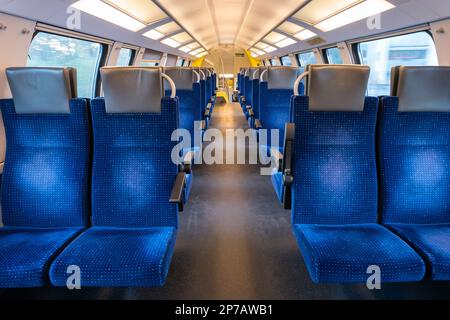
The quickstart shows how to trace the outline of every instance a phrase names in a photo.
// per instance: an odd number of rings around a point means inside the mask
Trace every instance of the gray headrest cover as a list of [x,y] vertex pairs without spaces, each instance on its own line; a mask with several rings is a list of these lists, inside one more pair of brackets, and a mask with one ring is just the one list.
[[161,113],[161,100],[164,95],[163,84],[160,68],[118,67],[106,67],[101,69],[102,81],[105,95],[106,113]]
[[295,67],[272,67],[268,69],[267,75],[268,89],[294,89],[294,84],[297,78],[300,74],[300,70]]
[[16,113],[21,114],[70,114],[70,106],[69,101],[76,96],[76,83],[72,83],[72,79],[76,78],[75,72],[69,68],[7,68],[6,74],[14,101]]
[[308,71],[310,72],[307,83],[307,94],[309,97],[309,111],[328,111],[351,112],[360,112],[364,110],[365,99],[370,73],[370,67],[358,65],[308,65]]
[[450,67],[399,67],[398,71],[395,88],[397,92],[393,95],[399,97],[399,103],[398,112],[450,112]]
[[[192,90],[194,81],[195,82],[197,82],[197,77],[194,73],[193,69],[189,68],[173,67],[175,68],[165,68],[164,73],[170,77],[174,82],[176,86],[177,90]],[[166,82],[165,80],[165,85],[168,89],[169,87],[167,80]]]

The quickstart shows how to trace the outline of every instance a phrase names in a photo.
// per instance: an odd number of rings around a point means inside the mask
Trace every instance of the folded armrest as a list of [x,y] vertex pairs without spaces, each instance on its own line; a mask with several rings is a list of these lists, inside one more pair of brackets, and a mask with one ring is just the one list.
[[210,104],[209,102],[206,107],[206,110],[211,110],[212,106],[211,102]]
[[205,110],[204,117],[206,118],[210,118],[211,116],[211,109],[206,108],[208,109]]
[[294,154],[293,146],[294,148],[295,130],[295,123],[287,123],[285,129],[284,155],[282,165],[283,178],[283,182],[285,190],[283,197],[283,205],[285,209],[290,209],[292,201],[292,191],[291,189],[294,183],[294,179],[292,170],[293,152]]
[[256,130],[259,130],[263,128],[261,121],[259,119],[255,119],[254,124]]
[[246,108],[248,110],[252,109],[252,106],[251,105],[247,105]]
[[250,118],[254,118],[255,115],[253,109],[248,109],[248,114]]
[[183,198],[184,190],[186,186],[186,173],[184,172],[179,172],[177,176],[173,187],[169,202],[178,204],[179,210],[181,213],[184,209],[184,203]]
[[207,129],[207,124],[205,120],[202,120],[201,123],[201,130],[204,131]]

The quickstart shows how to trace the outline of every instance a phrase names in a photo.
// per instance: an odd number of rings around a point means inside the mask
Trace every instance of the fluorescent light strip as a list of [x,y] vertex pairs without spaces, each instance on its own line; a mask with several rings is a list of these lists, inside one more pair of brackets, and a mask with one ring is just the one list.
[[71,7],[96,17],[124,28],[129,30],[135,32],[144,28],[145,26],[144,24],[119,10],[99,0],[82,0],[78,1],[70,6]]
[[316,36],[317,34],[309,30],[304,30],[293,36],[301,40],[306,40]]
[[290,38],[287,38],[275,44],[275,46],[280,47],[278,48],[283,48],[296,43],[296,41]]
[[164,37],[164,34],[161,33],[156,30],[153,29],[143,34],[143,36],[154,40],[158,40]]
[[174,40],[170,38],[168,38],[163,40],[160,42],[168,46],[175,48],[177,48],[181,46],[181,44]]
[[187,53],[191,51],[191,49],[186,46],[184,46],[178,49],[181,51]]
[[315,25],[315,27],[325,32],[331,31],[344,26],[367,18],[395,8],[394,5],[384,0],[367,0],[348,9],[342,12]]
[[263,50],[268,53],[278,50],[274,47],[272,46],[268,46]]

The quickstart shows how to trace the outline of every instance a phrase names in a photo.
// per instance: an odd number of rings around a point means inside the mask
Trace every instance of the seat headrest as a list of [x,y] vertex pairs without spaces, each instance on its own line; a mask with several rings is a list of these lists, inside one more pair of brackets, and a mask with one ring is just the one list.
[[260,75],[261,70],[262,72],[261,68],[260,68],[252,67],[254,68],[249,68],[249,73],[248,75],[251,81],[252,80],[259,79]]
[[[174,82],[176,86],[177,90],[192,90],[193,86],[193,83],[198,82],[198,77],[192,68],[184,67],[168,67],[164,69],[164,73],[170,77]],[[168,82],[164,80],[165,88],[169,88]]]
[[23,67],[21,68],[10,68],[6,69],[6,74],[14,101],[16,113],[21,114],[70,114],[70,99],[77,97],[76,68],[45,68]]
[[164,95],[164,88],[161,69],[156,67],[103,67],[101,70],[101,75],[104,92],[106,108],[106,113],[161,113],[161,101]]
[[391,96],[399,96],[399,103],[398,112],[450,112],[450,67],[414,67],[402,66],[392,68],[391,82],[392,86]]
[[268,68],[267,75],[268,89],[294,89],[294,84],[297,78],[301,74],[300,69],[296,67],[291,67],[283,66],[281,67],[274,67]]
[[370,72],[370,67],[359,65],[310,65],[306,68],[309,73],[307,84],[307,94],[309,97],[309,111],[329,111],[352,112],[359,112],[364,111],[365,100]]

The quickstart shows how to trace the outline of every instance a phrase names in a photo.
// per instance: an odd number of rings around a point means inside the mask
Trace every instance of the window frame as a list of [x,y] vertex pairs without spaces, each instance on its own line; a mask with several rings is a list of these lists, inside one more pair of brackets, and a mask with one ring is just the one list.
[[121,51],[123,49],[127,49],[131,50],[132,55],[131,53],[130,61],[128,66],[133,66],[135,62],[137,56],[138,50],[138,48],[130,45],[124,45],[121,47]]
[[101,52],[100,53],[96,63],[96,69],[93,82],[95,87],[91,88],[91,93],[93,97],[98,97],[101,93],[101,80],[100,69],[106,65],[109,56],[114,42],[106,40],[101,38],[85,35],[81,33],[68,31],[55,27],[47,26],[39,23],[37,24],[28,48],[27,56],[29,56],[29,50],[34,40],[39,33],[43,33],[52,35],[57,36],[69,38],[77,40],[86,41],[99,44]]
[[342,62],[342,64],[344,64],[344,60],[342,56],[341,51],[337,45],[338,44],[334,45],[333,45],[321,48],[320,53],[321,51],[322,58],[325,64],[331,64],[329,59],[327,51],[331,49],[337,49],[339,52]]

